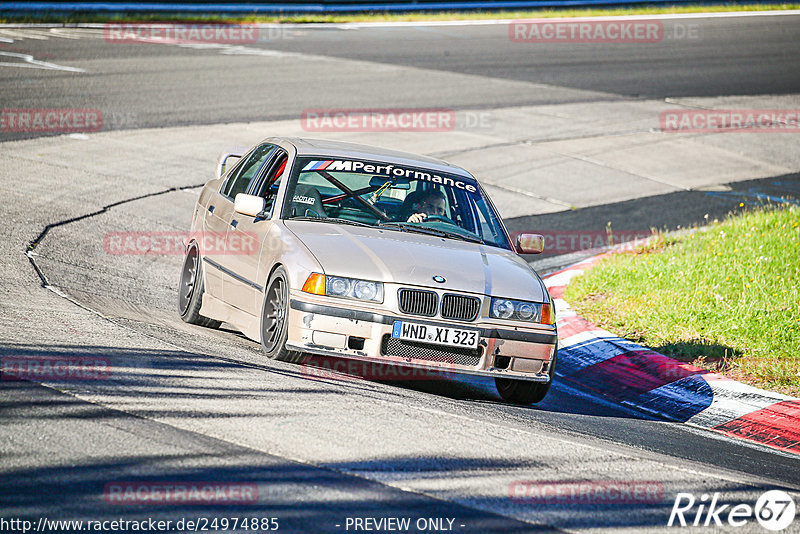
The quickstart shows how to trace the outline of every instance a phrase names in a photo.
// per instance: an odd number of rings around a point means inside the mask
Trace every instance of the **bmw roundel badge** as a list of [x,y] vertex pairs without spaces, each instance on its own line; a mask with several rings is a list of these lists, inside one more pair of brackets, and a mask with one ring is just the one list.
[[433,280],[438,283],[443,283],[447,280],[442,276],[438,275],[434,276],[433,275]]

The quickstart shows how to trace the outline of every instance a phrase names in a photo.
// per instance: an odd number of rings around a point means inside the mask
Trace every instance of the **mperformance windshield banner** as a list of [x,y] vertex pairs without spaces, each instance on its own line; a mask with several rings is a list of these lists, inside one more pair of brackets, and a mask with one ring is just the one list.
[[477,193],[477,186],[472,182],[440,175],[416,169],[401,167],[389,164],[370,163],[352,160],[312,160],[305,165],[301,172],[318,171],[323,170],[333,172],[349,172],[369,174],[426,181],[432,183],[439,184],[467,191],[471,193]]

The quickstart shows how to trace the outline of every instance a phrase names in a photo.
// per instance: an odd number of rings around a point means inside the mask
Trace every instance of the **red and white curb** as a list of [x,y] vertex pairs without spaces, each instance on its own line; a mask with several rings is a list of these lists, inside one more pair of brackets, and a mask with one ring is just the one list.
[[800,399],[759,389],[678,361],[619,337],[592,324],[578,315],[562,297],[569,282],[610,253],[606,252],[586,259],[542,278],[555,302],[559,342],[559,364],[557,373],[560,379],[571,382],[605,397],[662,419],[683,422],[768,446],[789,453],[800,454]]

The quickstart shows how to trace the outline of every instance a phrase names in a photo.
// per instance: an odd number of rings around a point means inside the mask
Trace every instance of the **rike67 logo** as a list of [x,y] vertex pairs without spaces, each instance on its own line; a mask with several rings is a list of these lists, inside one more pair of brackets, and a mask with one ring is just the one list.
[[754,519],[764,528],[771,531],[781,531],[793,524],[796,512],[795,502],[789,494],[780,490],[770,490],[761,495],[754,506],[745,503],[733,504],[720,504],[720,493],[701,495],[699,499],[689,493],[678,493],[669,518],[668,526],[739,527],[745,526]]

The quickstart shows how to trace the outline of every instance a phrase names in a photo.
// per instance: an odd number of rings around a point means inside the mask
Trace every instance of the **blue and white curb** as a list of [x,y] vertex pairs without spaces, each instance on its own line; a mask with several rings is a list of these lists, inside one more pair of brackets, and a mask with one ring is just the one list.
[[555,303],[559,336],[559,378],[578,385],[621,404],[633,407],[657,418],[685,423],[765,445],[790,453],[800,454],[800,399],[759,389],[675,360],[601,329],[580,317],[563,298],[564,289],[571,280],[592,266],[609,253],[603,253],[546,276],[544,280]]

